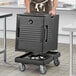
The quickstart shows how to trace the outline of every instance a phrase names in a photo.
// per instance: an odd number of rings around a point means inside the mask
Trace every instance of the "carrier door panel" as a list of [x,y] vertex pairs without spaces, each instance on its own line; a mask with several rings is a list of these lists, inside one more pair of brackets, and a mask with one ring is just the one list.
[[28,16],[19,16],[19,22],[20,20],[19,24],[20,22],[19,27],[20,25],[19,29],[20,28],[19,32],[19,36],[17,40],[18,40],[17,43],[18,41],[17,45],[18,44],[17,46],[18,50],[29,52],[35,52],[36,53],[42,50],[42,32],[43,18],[42,17],[38,17]]

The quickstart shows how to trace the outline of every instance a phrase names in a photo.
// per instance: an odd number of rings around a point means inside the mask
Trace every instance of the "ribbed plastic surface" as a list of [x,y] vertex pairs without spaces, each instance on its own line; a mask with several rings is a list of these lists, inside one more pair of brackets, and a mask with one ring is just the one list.
[[18,14],[17,17],[17,29],[16,33],[17,31],[16,36],[16,50],[21,51],[29,52],[40,53],[46,52],[52,49],[54,50],[57,49],[57,42],[58,28],[58,17],[60,16],[56,15],[56,16],[52,18],[51,16],[45,14],[41,15],[37,14],[38,15],[34,14],[36,15],[32,14],[25,14],[21,15],[23,14]]

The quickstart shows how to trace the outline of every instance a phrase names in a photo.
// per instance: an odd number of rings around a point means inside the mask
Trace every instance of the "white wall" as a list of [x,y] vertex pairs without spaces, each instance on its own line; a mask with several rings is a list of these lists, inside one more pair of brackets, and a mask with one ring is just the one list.
[[[71,4],[76,4],[76,0],[57,0],[59,1]],[[24,4],[24,0],[1,0],[0,1],[12,1],[12,2],[16,1],[17,3],[17,1],[21,4]]]
[[24,4],[24,0],[18,0],[18,4]]
[[18,0],[0,0],[2,2],[12,1],[13,2]]
[[[58,1],[67,3],[72,4],[76,4],[76,0],[58,0]],[[19,4],[24,4],[24,0],[15,0],[19,2]]]

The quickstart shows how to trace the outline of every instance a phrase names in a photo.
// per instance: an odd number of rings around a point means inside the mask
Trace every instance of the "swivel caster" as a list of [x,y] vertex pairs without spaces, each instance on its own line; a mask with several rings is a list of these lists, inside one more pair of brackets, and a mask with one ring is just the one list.
[[21,63],[19,63],[19,69],[22,73],[23,72],[26,70],[25,64]]
[[46,74],[47,71],[46,66],[40,65],[40,73],[42,74]]
[[61,65],[60,64],[60,61],[57,59],[54,60],[54,65],[57,66]]

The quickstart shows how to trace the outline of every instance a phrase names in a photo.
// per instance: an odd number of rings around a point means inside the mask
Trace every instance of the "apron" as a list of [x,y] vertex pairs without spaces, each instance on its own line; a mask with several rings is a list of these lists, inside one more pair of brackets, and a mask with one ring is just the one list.
[[31,0],[30,5],[30,12],[33,13],[49,13],[49,12],[51,9],[51,0]]

